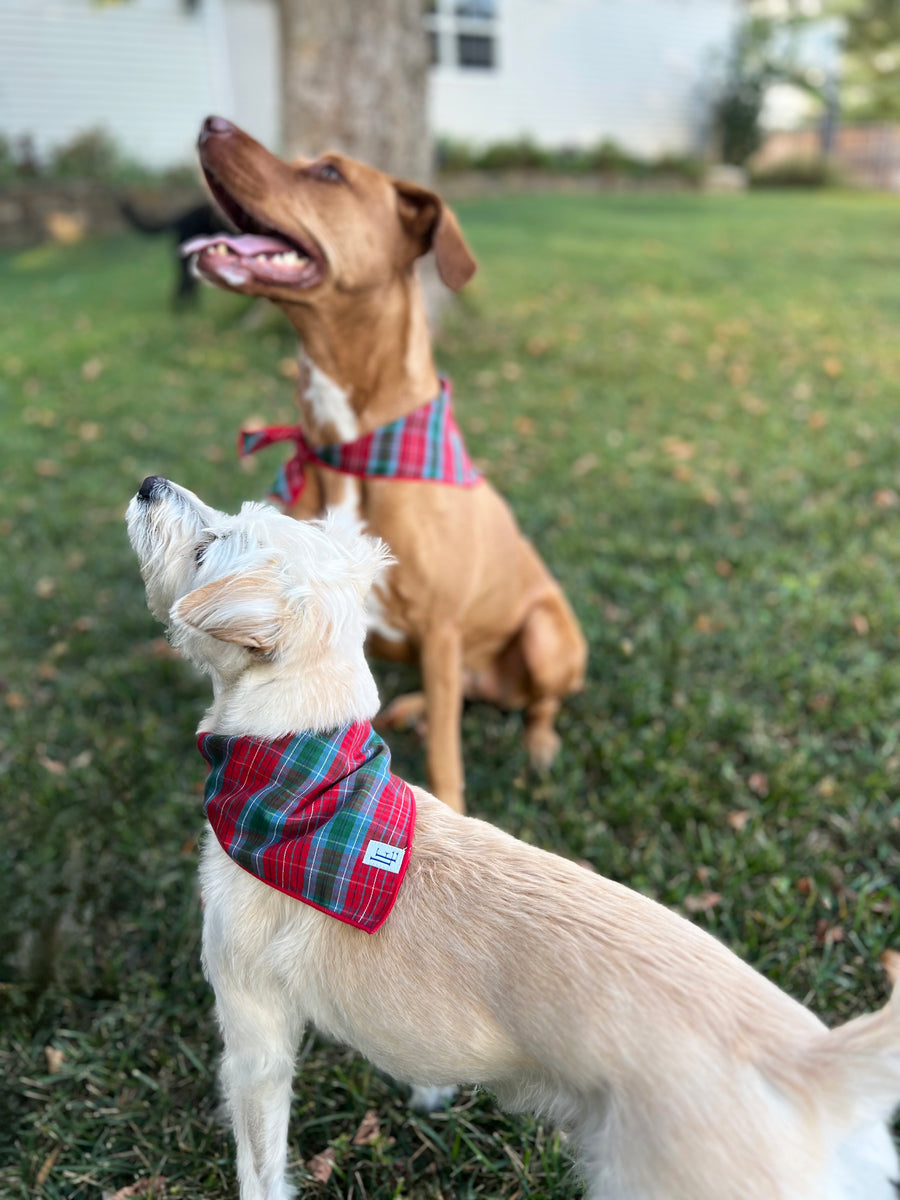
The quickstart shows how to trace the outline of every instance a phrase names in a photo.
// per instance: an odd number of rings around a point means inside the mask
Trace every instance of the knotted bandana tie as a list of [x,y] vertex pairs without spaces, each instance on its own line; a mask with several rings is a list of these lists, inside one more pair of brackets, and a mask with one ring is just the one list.
[[303,733],[272,740],[200,733],[197,746],[210,765],[204,800],[205,815],[224,850],[240,866],[265,883],[317,909],[369,933],[375,932],[391,912],[408,864],[415,822],[415,802],[411,787],[390,772],[390,751],[368,722],[354,724],[327,735]]
[[300,426],[274,426],[255,431],[241,431],[239,449],[242,458],[277,442],[293,440],[296,444],[296,453],[278,473],[270,495],[286,505],[292,505],[304,491],[306,463],[314,462],[341,472],[358,476],[436,482],[466,487],[474,486],[482,478],[469,459],[463,438],[454,418],[452,406],[452,389],[448,380],[441,379],[441,393],[434,401],[351,442],[315,447],[310,445]]

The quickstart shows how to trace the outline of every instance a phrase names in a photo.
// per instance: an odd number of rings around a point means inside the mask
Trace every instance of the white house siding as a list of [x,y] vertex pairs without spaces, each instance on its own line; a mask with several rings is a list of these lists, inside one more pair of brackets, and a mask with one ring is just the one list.
[[[431,81],[431,118],[436,132],[482,144],[527,135],[547,146],[586,144],[610,137],[632,151],[648,155],[694,150],[702,124],[704,87],[716,56],[721,61],[739,15],[737,0],[497,0],[495,68],[465,68],[442,62],[433,69]],[[446,33],[455,21],[453,0],[439,0],[438,24],[445,28],[440,50],[445,57],[453,43]]]
[[0,0],[0,132],[8,137],[31,136],[42,157],[80,132],[97,127],[107,130],[130,156],[152,167],[192,160],[199,122],[211,111],[229,115],[265,141],[276,142],[278,93],[275,9],[270,0],[203,0],[193,12],[180,0],[134,0],[114,5],[95,4],[90,0]]
[[[153,167],[191,161],[199,122],[209,112],[228,116],[272,148],[281,144],[277,0],[201,0],[192,8],[181,0],[126,0],[116,5],[87,0],[0,0],[0,133],[8,137],[32,136],[42,156],[86,129],[103,126],[129,155]],[[527,135],[548,146],[586,144],[609,136],[633,151],[647,154],[694,149],[702,112],[702,90],[716,52],[721,58],[737,18],[740,0],[495,0],[496,67],[486,69],[451,66],[456,32],[479,32],[479,20],[458,23],[455,0],[437,0],[438,15],[426,19],[440,28],[443,59],[431,72],[430,105],[434,132],[482,144]]]

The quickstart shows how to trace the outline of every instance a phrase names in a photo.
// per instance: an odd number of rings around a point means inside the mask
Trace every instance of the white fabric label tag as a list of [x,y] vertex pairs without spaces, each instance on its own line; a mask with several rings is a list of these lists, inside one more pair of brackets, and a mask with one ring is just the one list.
[[362,861],[366,865],[393,873],[398,873],[402,866],[404,857],[404,849],[374,840],[370,840],[366,848]]

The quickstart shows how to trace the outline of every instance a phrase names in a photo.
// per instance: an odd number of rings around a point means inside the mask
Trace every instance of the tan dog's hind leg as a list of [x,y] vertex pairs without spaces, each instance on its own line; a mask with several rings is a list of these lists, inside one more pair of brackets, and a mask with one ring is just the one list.
[[461,716],[463,696],[462,646],[460,630],[455,624],[447,623],[430,629],[424,637],[421,654],[421,667],[424,684],[428,727],[427,760],[428,777],[431,789],[438,798],[458,812],[464,812],[464,779],[461,746]]
[[424,739],[427,732],[427,702],[424,692],[413,692],[398,696],[388,703],[373,721],[374,728],[380,732],[413,729]]
[[561,592],[553,592],[542,598],[530,611],[520,632],[520,648],[529,678],[529,690],[532,698],[526,706],[525,723],[525,744],[532,764],[540,770],[548,769],[558,753],[561,740],[553,727],[562,698],[583,686],[587,657],[587,647],[576,620]]

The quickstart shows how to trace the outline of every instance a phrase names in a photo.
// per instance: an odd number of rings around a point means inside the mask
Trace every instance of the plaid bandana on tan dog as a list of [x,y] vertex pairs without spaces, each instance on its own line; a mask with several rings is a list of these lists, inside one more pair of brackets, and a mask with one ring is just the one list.
[[315,462],[337,471],[362,477],[377,477],[442,483],[466,487],[474,486],[481,477],[470,461],[463,438],[453,416],[451,384],[442,377],[440,394],[434,401],[351,442],[312,447],[300,426],[276,426],[254,431],[241,431],[239,449],[242,458],[279,441],[295,441],[297,449],[295,454],[278,473],[270,495],[288,506],[298,499],[305,487],[305,464]]
[[270,886],[371,934],[385,921],[394,904],[408,864],[415,822],[415,800],[410,786],[390,773],[390,752],[367,721],[354,724],[327,735],[303,733],[272,740],[200,733],[197,746],[210,765],[204,804],[207,819],[224,850],[240,866]]

